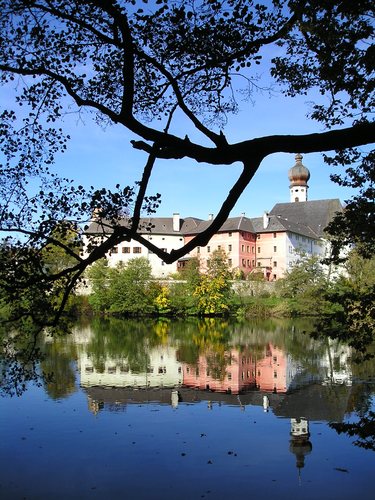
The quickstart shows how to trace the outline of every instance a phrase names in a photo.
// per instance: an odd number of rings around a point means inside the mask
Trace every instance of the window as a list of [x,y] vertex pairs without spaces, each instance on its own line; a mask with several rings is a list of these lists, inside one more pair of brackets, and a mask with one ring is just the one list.
[[229,232],[228,235],[230,237],[232,237],[232,232]]
[[232,246],[230,243],[228,246],[228,250],[229,252],[232,251]]
[[141,247],[133,247],[133,253],[136,254],[140,254],[142,250]]
[[273,263],[273,267],[277,267],[277,261],[274,261]]
[[111,254],[116,254],[118,253],[118,249],[119,248],[115,247],[111,249],[110,254],[113,255]]
[[197,252],[199,255],[200,251],[200,247],[197,247]]
[[257,264],[259,268],[261,265],[261,263],[259,262]]
[[242,259],[242,266],[245,267],[246,267],[246,259]]
[[255,251],[255,247],[253,245],[252,249],[252,253],[256,252]]
[[277,378],[277,373],[278,372],[274,371],[274,378]]
[[221,250],[221,245],[218,245],[217,249],[220,250]]
[[273,274],[273,280],[275,281],[277,279],[277,275],[275,274]]
[[252,260],[252,267],[256,266],[255,265],[255,260]]
[[247,259],[247,266],[250,267],[250,261],[251,260]]
[[207,252],[210,253],[210,246],[207,246]]
[[241,247],[241,251],[244,252],[245,250],[245,245],[242,244]]
[[228,259],[228,266],[230,266],[231,268],[232,264],[232,259]]
[[129,254],[130,252],[130,247],[123,247],[122,249],[122,253],[125,254]]
[[178,373],[181,374],[182,370],[181,366],[179,367],[178,368]]
[[257,234],[257,239],[260,239],[261,237],[261,235],[259,234]]
[[258,248],[258,253],[262,252],[261,251],[261,248],[259,246]]
[[277,248],[275,245],[273,248],[274,253],[275,252],[277,252]]
[[248,249],[246,250],[248,254],[249,252],[250,254],[250,247],[249,246],[245,247]]
[[232,374],[230,373],[228,373],[227,376],[228,381],[231,381],[232,379]]
[[277,233],[275,231],[273,234],[273,238],[276,238],[277,237]]

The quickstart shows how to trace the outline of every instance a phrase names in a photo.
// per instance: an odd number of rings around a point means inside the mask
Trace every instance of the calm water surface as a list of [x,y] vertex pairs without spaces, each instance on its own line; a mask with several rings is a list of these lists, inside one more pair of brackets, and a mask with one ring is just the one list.
[[46,357],[41,366],[41,371],[54,374],[54,380],[39,387],[30,386],[22,397],[0,398],[0,499],[80,499],[113,498],[136,499],[224,499],[235,496],[241,498],[318,499],[374,498],[375,452],[361,446],[362,438],[337,432],[330,424],[357,421],[374,409],[375,367],[374,361],[358,366],[352,363],[349,348],[332,341],[313,341],[305,332],[310,326],[301,322],[282,321],[230,322],[219,320],[168,322],[108,320],[77,325],[72,335],[64,339],[45,338],[42,344]]

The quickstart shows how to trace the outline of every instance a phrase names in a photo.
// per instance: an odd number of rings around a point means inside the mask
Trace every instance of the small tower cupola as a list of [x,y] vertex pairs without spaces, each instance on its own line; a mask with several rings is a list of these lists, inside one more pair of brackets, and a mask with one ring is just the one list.
[[302,164],[302,158],[303,158],[301,154],[296,154],[295,158],[296,162],[294,166],[288,170],[288,176],[290,183],[290,202],[308,201],[308,185],[307,183],[310,178],[310,173],[308,169]]

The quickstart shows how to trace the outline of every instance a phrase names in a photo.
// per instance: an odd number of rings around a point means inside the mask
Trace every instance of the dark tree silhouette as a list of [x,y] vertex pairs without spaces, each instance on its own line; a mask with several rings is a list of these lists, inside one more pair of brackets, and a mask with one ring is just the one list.
[[[181,0],[177,2],[120,0],[0,0],[0,70],[2,83],[14,86],[17,92],[15,108],[1,111],[0,139],[2,146],[0,228],[6,237],[1,248],[0,278],[7,297],[14,305],[10,316],[21,318],[31,315],[37,322],[44,322],[47,311],[50,325],[56,325],[70,293],[88,266],[103,256],[114,245],[129,239],[137,240],[169,264],[199,245],[204,246],[223,223],[266,156],[278,152],[326,152],[367,145],[374,142],[375,126],[371,118],[373,99],[373,3],[369,0],[331,2],[326,0],[269,0],[262,2],[247,0]],[[174,160],[174,169],[178,168],[176,160],[188,158],[197,163],[229,165],[239,161],[243,168],[210,226],[181,248],[167,253],[138,234],[141,214],[154,212],[160,200],[160,194],[148,195],[148,184],[156,161],[161,158]],[[117,191],[86,189],[49,172],[56,154],[66,149],[69,138],[60,127],[63,114],[73,109],[82,114],[86,110],[96,113],[97,124],[113,124],[124,127],[140,138],[131,145],[147,155],[142,177],[136,186],[116,187]],[[314,104],[309,118],[317,121],[317,132],[312,134],[257,137],[233,144],[228,143],[224,131],[226,116],[239,108],[232,88],[240,74],[249,96],[257,83],[256,71],[266,49],[277,48],[268,73],[286,96],[294,96],[316,90],[322,101]],[[100,244],[93,241],[85,258],[79,252],[77,242],[69,243],[61,228],[78,233],[82,223],[89,220],[94,211],[105,232],[109,225],[112,232]],[[56,245],[69,256],[70,266],[53,272],[43,261],[43,248]],[[174,133],[175,116],[182,114],[203,139],[200,143]],[[42,314],[29,304],[36,301],[45,304]],[[130,219],[127,226],[119,222],[124,213]],[[32,192],[29,185],[35,186],[36,178],[41,186]]]

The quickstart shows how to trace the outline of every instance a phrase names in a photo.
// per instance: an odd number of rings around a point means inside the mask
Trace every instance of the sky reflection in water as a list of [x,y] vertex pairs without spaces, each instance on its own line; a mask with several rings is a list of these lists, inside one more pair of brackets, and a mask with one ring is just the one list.
[[234,495],[244,498],[276,497],[281,498],[344,499],[359,495],[363,498],[373,498],[374,452],[353,445],[354,438],[338,435],[328,422],[356,419],[374,406],[374,362],[361,367],[350,364],[350,351],[336,343],[314,341],[301,332],[307,325],[282,321],[233,324],[221,321],[159,323],[111,320],[78,326],[71,337],[54,341],[47,339],[43,347],[48,356],[41,367],[56,374],[55,381],[40,388],[32,387],[20,398],[4,398],[0,399],[1,459],[0,498],[55,499],[64,498],[191,499],[200,498],[223,499]]

